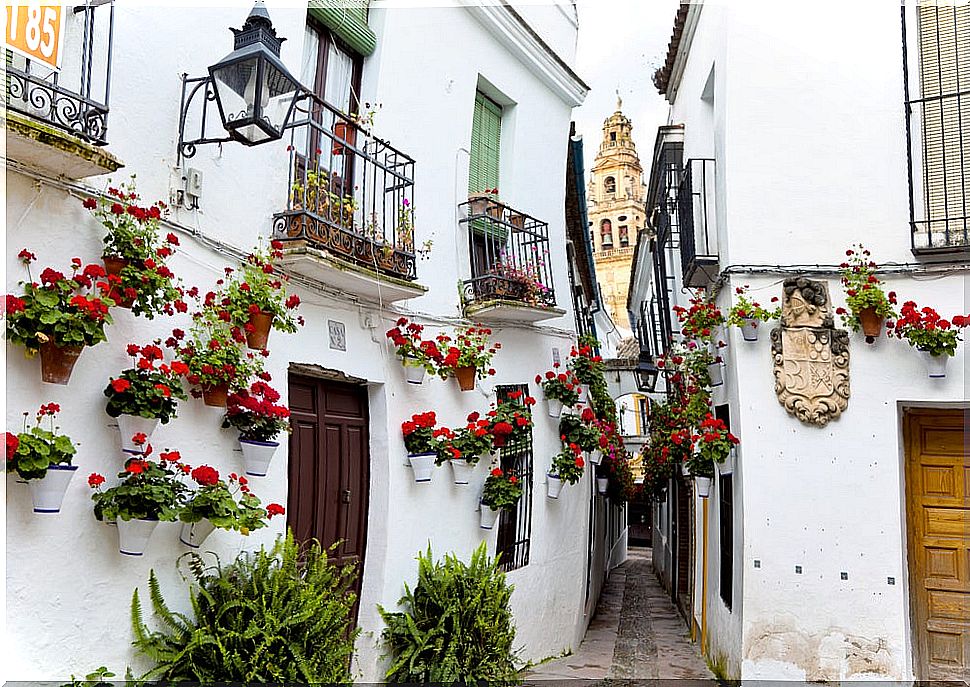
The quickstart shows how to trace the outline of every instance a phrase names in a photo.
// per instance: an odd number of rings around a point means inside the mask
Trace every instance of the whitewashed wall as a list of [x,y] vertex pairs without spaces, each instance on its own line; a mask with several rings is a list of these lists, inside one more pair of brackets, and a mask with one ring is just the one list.
[[[286,400],[286,371],[291,363],[312,363],[369,381],[371,468],[370,510],[360,618],[362,629],[355,667],[358,679],[372,682],[381,678],[378,603],[391,607],[416,575],[415,555],[432,541],[436,556],[450,551],[466,557],[484,537],[475,508],[487,467],[481,464],[471,486],[454,486],[447,468],[437,469],[432,484],[416,485],[405,458],[399,423],[416,410],[435,409],[443,423],[459,424],[470,410],[486,410],[495,384],[528,382],[551,363],[553,346],[568,354],[573,328],[566,270],[563,216],[565,164],[570,105],[547,88],[463,9],[373,10],[370,23],[378,34],[378,52],[364,63],[363,99],[382,103],[376,132],[417,160],[415,199],[418,243],[433,238],[433,257],[418,264],[418,279],[430,292],[397,308],[436,329],[458,313],[457,282],[469,271],[454,208],[465,196],[474,92],[480,75],[514,102],[503,137],[502,200],[549,222],[555,285],[564,316],[538,328],[495,328],[504,347],[494,361],[498,373],[471,393],[460,393],[452,380],[409,386],[383,335],[398,314],[298,287],[307,326],[294,335],[272,333],[267,367]],[[21,414],[51,400],[62,404],[61,425],[81,446],[76,462],[80,467],[59,516],[32,515],[26,488],[7,478],[7,620],[12,678],[61,680],[106,664],[120,673],[126,664],[144,668],[131,652],[128,603],[134,587],[143,589],[153,567],[174,606],[186,604],[173,562],[181,552],[175,524],[160,524],[144,559],[128,559],[117,554],[116,530],[93,520],[85,477],[92,470],[111,475],[121,467],[117,431],[103,411],[102,391],[109,377],[127,366],[124,343],[146,341],[187,323],[185,316],[147,321],[120,310],[107,342],[85,351],[68,387],[41,384],[38,362],[25,360],[17,347],[7,346],[7,426],[18,428]],[[232,49],[228,26],[240,27],[252,4],[243,1],[228,7],[173,11],[123,3],[117,11],[108,149],[127,165],[115,181],[135,172],[145,198],[168,197],[179,171],[174,168],[181,72],[198,75]],[[590,477],[555,501],[546,498],[543,476],[558,445],[557,429],[540,405],[536,423],[532,539],[530,565],[509,574],[522,658],[537,660],[579,645],[588,618],[583,616]],[[187,283],[210,289],[230,259],[191,237],[192,231],[245,251],[270,232],[272,215],[287,198],[285,141],[254,148],[233,145],[201,147],[190,164],[205,173],[200,211],[179,210],[171,218],[183,244],[170,265]],[[7,288],[12,291],[22,272],[15,253],[24,246],[37,253],[40,265],[66,266],[75,254],[91,262],[100,257],[100,228],[65,189],[12,172],[7,185]],[[220,429],[220,412],[191,400],[181,405],[179,418],[159,430],[155,446],[178,448],[190,464],[209,464],[226,473],[242,467],[233,431]],[[282,58],[295,72],[301,53],[306,10],[270,1],[268,10],[284,42]],[[222,560],[272,539],[285,525],[280,520],[247,538],[217,531],[209,541]],[[253,479],[253,490],[266,501],[286,502],[288,453],[283,445],[266,479]],[[326,348],[328,319],[346,324],[347,353]],[[534,22],[546,17],[564,19],[558,8],[530,8]],[[372,329],[362,325],[366,314],[375,315]],[[100,189],[107,180],[87,180]]]
[[[710,505],[706,623],[710,658],[734,678],[771,679],[912,679],[901,424],[905,406],[965,404],[965,346],[951,362],[946,380],[928,380],[918,354],[904,342],[882,338],[870,347],[859,334],[851,337],[851,396],[847,412],[823,429],[804,425],[788,415],[775,398],[767,326],[757,343],[744,343],[737,332],[730,332],[725,385],[714,392],[714,403],[730,402],[732,429],[742,440],[735,476],[734,610],[730,613],[719,599],[716,488]],[[685,124],[685,158],[712,155],[717,159],[718,223],[721,269],[739,270],[724,283],[717,302],[726,312],[738,284],[749,284],[761,303],[781,294],[782,273],[758,272],[757,265],[838,265],[850,243],[862,241],[879,263],[917,263],[910,249],[899,6],[840,5],[836,22],[829,6],[754,2],[703,7],[669,122]],[[950,274],[887,276],[887,289],[950,315],[967,312],[965,265]],[[833,308],[846,305],[836,273],[808,274],[829,284]],[[699,98],[713,69],[715,80],[713,118]],[[700,620],[701,579],[698,575],[695,619]]]

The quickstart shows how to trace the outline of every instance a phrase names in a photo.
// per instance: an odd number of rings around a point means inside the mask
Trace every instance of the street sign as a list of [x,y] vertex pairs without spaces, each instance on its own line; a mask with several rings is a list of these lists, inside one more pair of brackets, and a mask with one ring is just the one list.
[[3,30],[6,48],[34,62],[39,63],[53,70],[59,70],[62,54],[65,19],[65,6],[59,5],[41,4],[37,2],[20,2],[5,5]]

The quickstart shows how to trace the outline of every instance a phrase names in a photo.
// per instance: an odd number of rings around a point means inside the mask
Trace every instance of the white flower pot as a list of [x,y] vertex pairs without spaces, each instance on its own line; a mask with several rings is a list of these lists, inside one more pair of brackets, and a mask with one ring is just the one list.
[[452,467],[454,480],[455,485],[468,485],[475,468],[475,464],[469,462],[463,459],[450,459],[449,461]]
[[923,357],[927,372],[929,378],[937,379],[946,377],[946,367],[950,356],[944,354],[936,357],[927,351],[919,351]]
[[599,449],[595,449],[590,451],[588,455],[588,462],[593,465],[598,465],[602,462],[603,453]]
[[697,491],[697,495],[702,498],[709,498],[710,490],[712,479],[709,477],[705,477],[697,476],[694,478]]
[[681,466],[682,468],[682,475],[686,477],[690,477],[690,472],[688,468],[687,462],[683,462]]
[[584,404],[588,403],[588,399],[589,395],[588,385],[584,384],[579,385],[578,394],[579,392],[578,404]]
[[559,400],[550,398],[546,398],[548,409],[548,413],[550,417],[555,418],[559,418],[561,415],[563,407],[563,403]]
[[564,484],[558,474],[547,473],[547,497],[554,499],[558,499]]
[[713,363],[707,366],[708,373],[710,377],[712,387],[717,387],[723,385],[723,377],[721,363]]
[[435,452],[428,452],[419,454],[409,454],[408,458],[414,473],[414,479],[416,483],[430,482],[436,454]]
[[735,460],[735,448],[732,448],[730,452],[723,462],[717,463],[716,464],[719,474],[724,475],[729,475],[733,473]]
[[419,385],[422,384],[426,374],[426,369],[422,366],[420,366],[413,364],[404,363],[405,371],[406,381],[411,384]]
[[266,476],[271,461],[276,451],[279,446],[279,442],[269,441],[258,441],[239,438],[239,442],[242,450],[244,461],[246,474],[250,476],[262,477]]
[[29,487],[35,513],[59,513],[67,487],[78,469],[78,466],[68,465],[50,465],[45,476],[40,479],[32,479],[27,482]]
[[204,541],[213,531],[216,527],[206,517],[198,522],[190,523],[186,522],[182,524],[179,536],[179,540],[184,544],[192,548],[199,548]]
[[499,510],[493,510],[488,506],[484,504],[480,504],[480,525],[481,529],[491,530],[494,526],[499,514]]
[[126,520],[118,517],[117,522],[119,537],[119,552],[124,555],[135,556],[142,556],[147,546],[150,538],[158,524],[158,520],[148,520],[136,519]]
[[607,491],[608,487],[608,478],[601,477],[597,477],[596,480],[597,486],[597,490],[600,495],[605,495]]
[[758,340],[758,327],[756,321],[752,318],[743,318],[741,327],[741,331],[744,342],[745,341],[753,342]]
[[[117,418],[121,441],[122,450],[131,453],[139,454],[143,453],[148,444],[151,443],[151,437],[161,421],[157,418],[143,418],[145,417],[122,414]],[[132,437],[139,433],[144,433],[147,437],[145,444],[139,446],[132,441]]]

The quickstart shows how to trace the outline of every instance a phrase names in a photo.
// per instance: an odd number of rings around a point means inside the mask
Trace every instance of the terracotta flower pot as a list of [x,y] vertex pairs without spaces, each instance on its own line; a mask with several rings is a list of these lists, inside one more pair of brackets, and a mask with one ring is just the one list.
[[356,136],[357,130],[352,124],[342,121],[335,122],[333,131],[335,140],[332,143],[332,155],[343,155],[344,151],[344,146],[339,141],[344,142],[353,147],[356,143]]
[[50,341],[40,345],[42,378],[43,382],[65,385],[69,382],[73,368],[83,350],[84,346],[59,346]]
[[885,318],[878,314],[873,306],[859,311],[858,316],[867,343],[873,343],[877,337],[881,334]]
[[269,334],[274,318],[274,314],[261,311],[257,313],[250,313],[249,322],[253,327],[253,331],[246,331],[247,346],[251,349],[261,350],[265,348],[267,343]]
[[107,274],[118,276],[124,267],[126,267],[129,263],[128,259],[115,256],[111,256],[103,255],[102,260]]
[[486,195],[469,196],[469,214],[474,216],[484,214],[491,198]]
[[202,385],[202,390],[203,400],[206,405],[214,407],[226,407],[228,392],[228,382],[213,386],[207,385]]
[[462,367],[459,367],[454,370],[454,375],[458,382],[459,386],[462,391],[469,391],[474,390],[477,373],[476,367],[471,366],[466,366]]

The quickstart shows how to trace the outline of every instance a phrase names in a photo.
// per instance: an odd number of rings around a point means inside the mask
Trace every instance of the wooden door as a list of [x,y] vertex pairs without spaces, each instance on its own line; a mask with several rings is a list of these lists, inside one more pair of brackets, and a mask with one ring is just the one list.
[[906,412],[904,430],[906,443],[907,508],[910,590],[916,678],[920,680],[965,680],[970,672],[970,454],[966,442],[966,429],[970,410],[914,409]]
[[331,556],[331,561],[338,565],[356,564],[358,572],[357,585],[358,599],[366,544],[369,475],[368,420],[366,390],[363,386],[289,375],[289,400],[293,430],[290,440],[289,462],[288,523],[298,541],[317,539],[325,548],[339,542]]

